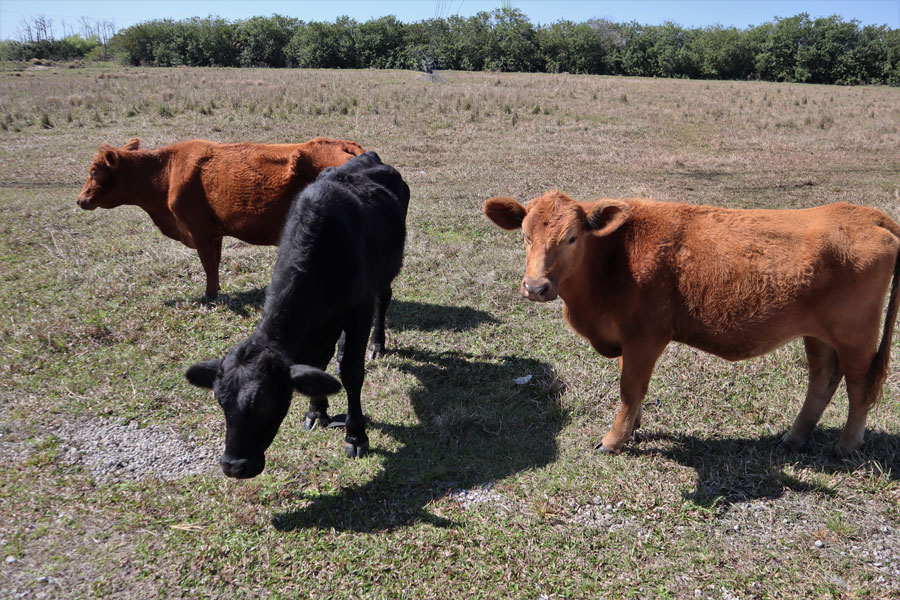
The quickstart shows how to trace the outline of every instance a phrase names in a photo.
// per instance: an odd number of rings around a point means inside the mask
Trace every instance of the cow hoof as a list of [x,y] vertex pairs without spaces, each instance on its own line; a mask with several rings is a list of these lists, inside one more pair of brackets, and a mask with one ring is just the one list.
[[325,428],[330,426],[330,420],[327,415],[323,416],[319,416],[307,415],[304,424],[305,431],[312,431],[320,427]]
[[804,445],[804,441],[799,441],[789,436],[789,432],[780,438],[776,445],[776,449],[782,452],[789,453],[795,453],[800,451]]
[[854,456],[859,452],[859,448],[849,448],[842,445],[841,445],[840,441],[833,446],[831,450],[831,454],[834,458],[839,459],[846,459],[850,458]]
[[367,439],[359,440],[354,439],[350,441],[345,441],[345,453],[350,458],[361,458],[367,455],[369,447],[369,443]]
[[593,446],[595,450],[602,454],[616,454],[620,451],[604,446],[601,442]]
[[386,352],[383,344],[373,344],[369,347],[367,355],[368,359],[375,359],[384,356]]

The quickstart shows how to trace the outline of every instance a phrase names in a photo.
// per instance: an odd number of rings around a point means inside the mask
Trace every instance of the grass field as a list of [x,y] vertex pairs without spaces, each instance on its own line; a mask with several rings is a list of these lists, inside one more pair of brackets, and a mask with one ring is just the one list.
[[[900,366],[889,377],[883,402],[872,412],[863,452],[842,461],[829,456],[848,409],[842,385],[805,453],[781,455],[773,445],[798,412],[806,381],[804,353],[796,342],[764,358],[734,364],[673,344],[658,363],[645,406],[641,442],[610,458],[592,450],[618,410],[617,363],[598,356],[562,322],[561,303],[532,304],[517,295],[525,257],[519,237],[493,228],[480,214],[482,201],[499,194],[526,200],[557,187],[576,198],[634,195],[735,207],[804,207],[839,201],[871,205],[900,219],[900,89],[452,72],[429,77],[414,72],[101,68],[26,70],[8,63],[0,71],[0,555],[0,596],[7,598],[705,598],[890,598],[900,593]],[[202,302],[204,278],[196,253],[161,235],[139,208],[84,212],[74,203],[97,145],[139,137],[146,148],[197,136],[222,141],[295,142],[319,135],[354,139],[400,170],[412,189],[405,267],[395,283],[388,333],[389,355],[368,364],[362,404],[370,419],[371,456],[355,462],[343,458],[343,434],[333,431],[303,432],[304,401],[299,397],[269,452],[265,473],[250,481],[227,480],[214,462],[225,440],[222,415],[211,395],[188,384],[182,374],[189,363],[218,356],[249,333],[257,321],[276,250],[225,240],[220,300]],[[144,462],[98,461],[97,456],[135,456],[123,433],[143,441]]]

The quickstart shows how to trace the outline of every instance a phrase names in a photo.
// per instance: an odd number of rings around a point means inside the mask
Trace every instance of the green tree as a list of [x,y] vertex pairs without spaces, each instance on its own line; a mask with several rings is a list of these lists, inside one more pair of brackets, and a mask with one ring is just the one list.
[[270,17],[255,17],[239,22],[236,29],[236,42],[239,50],[238,57],[238,64],[243,67],[257,66],[270,67],[283,67],[288,65],[288,59],[285,49],[301,22],[294,18],[275,14]]

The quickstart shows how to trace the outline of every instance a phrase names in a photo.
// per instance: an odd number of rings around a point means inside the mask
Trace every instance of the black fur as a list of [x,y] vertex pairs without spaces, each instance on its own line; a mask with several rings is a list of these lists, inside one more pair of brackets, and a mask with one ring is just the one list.
[[[405,222],[410,190],[396,170],[383,164],[375,152],[367,152],[338,167],[328,168],[294,200],[284,229],[261,320],[249,339],[230,349],[221,365],[210,361],[192,366],[187,373],[190,382],[201,386],[209,381],[209,370],[218,369],[212,385],[226,418],[226,451],[220,461],[227,476],[252,477],[263,470],[265,453],[286,414],[294,387],[312,394],[339,388],[339,384],[322,371],[334,354],[335,344],[342,338],[339,360],[340,378],[347,392],[346,451],[350,456],[363,456],[369,447],[360,402],[366,344],[377,304],[376,329],[372,336],[373,353],[384,352],[384,318],[391,296],[391,282],[401,268],[406,231]],[[306,426],[328,425],[327,396],[312,395]],[[298,364],[315,368],[293,369]]]

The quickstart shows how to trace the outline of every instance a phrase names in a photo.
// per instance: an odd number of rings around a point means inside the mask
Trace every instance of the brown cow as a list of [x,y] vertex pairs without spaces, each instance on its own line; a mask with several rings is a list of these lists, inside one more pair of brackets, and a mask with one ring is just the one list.
[[[524,206],[511,198],[493,198],[484,204],[484,214],[497,225],[509,231],[523,227],[527,259],[521,294],[537,302],[563,298],[565,320],[603,356],[621,358],[621,410],[597,449],[617,453],[640,425],[641,408],[654,365],[669,341],[681,342],[732,361],[765,354],[800,336],[804,338],[809,373],[807,397],[791,429],[781,439],[786,446],[797,450],[806,442],[842,378],[846,377],[849,402],[848,419],[834,450],[843,454],[857,449],[862,444],[867,413],[880,397],[888,366],[891,339],[898,310],[898,275],[900,271],[900,225],[878,210],[841,203],[803,210],[739,210],[632,199],[577,202],[554,190]],[[880,345],[878,339],[887,287],[891,289]]]
[[318,137],[303,144],[224,144],[202,140],[193,140],[171,144],[152,150],[140,150],[140,140],[132,139],[120,149],[107,144],[101,145],[90,167],[89,176],[78,198],[78,204],[82,209],[112,208],[125,204],[136,205],[145,210],[163,234],[197,250],[207,278],[206,297],[215,298],[219,288],[218,268],[221,258],[222,237],[228,235],[252,244],[277,245],[287,212],[293,198],[326,167],[338,166],[365,151],[355,142]]

